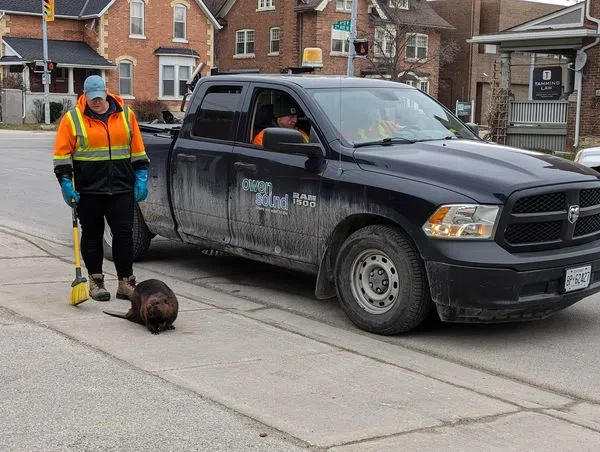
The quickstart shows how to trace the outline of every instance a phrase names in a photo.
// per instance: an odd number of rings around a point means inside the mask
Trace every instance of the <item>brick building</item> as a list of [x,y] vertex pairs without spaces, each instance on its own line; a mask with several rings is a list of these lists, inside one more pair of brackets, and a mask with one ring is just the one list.
[[[563,8],[562,6],[523,0],[431,0],[430,5],[440,16],[453,25],[454,29],[442,31],[442,40],[456,40],[459,44],[460,50],[454,62],[442,68],[440,74],[442,88],[438,99],[453,110],[457,101],[475,101],[475,123],[486,124],[485,116],[490,96],[490,80],[493,75],[494,63],[499,57],[496,46],[471,44],[466,41],[473,36],[498,32]],[[531,59],[528,53],[513,53],[512,88],[515,99],[524,100],[528,98]],[[554,58],[544,58],[544,54],[536,57],[538,65],[554,64]]]
[[[178,106],[185,90],[185,83],[199,63],[204,62],[209,70],[214,61],[214,34],[221,27],[202,0],[175,0],[166,2],[143,0],[71,0],[55,2],[55,20],[48,23],[48,42],[49,60],[57,64],[51,75],[50,93],[53,101],[71,100],[72,105],[82,89],[84,79],[90,74],[99,74],[106,78],[108,88],[130,102],[135,99],[162,100],[171,108]],[[29,121],[34,120],[31,113],[34,101],[41,98],[43,90],[42,75],[31,70],[36,63],[43,61],[41,1],[37,0],[0,0],[0,67],[4,76],[11,72],[23,75],[25,113]]]
[[[352,0],[226,0],[214,4],[215,15],[223,26],[217,41],[218,57],[217,65],[221,71],[248,72],[280,72],[288,68],[302,67],[303,51],[307,48],[320,48],[322,53],[322,66],[319,70],[324,74],[347,74],[349,39],[349,31],[333,29],[334,22],[351,20]],[[390,24],[392,17],[399,18],[398,29],[410,30],[406,44],[402,49],[403,54],[399,61],[399,70],[407,72],[406,82],[437,96],[439,67],[440,30],[452,27],[431,9],[426,0],[358,0],[357,21],[357,38],[367,38],[371,42],[369,59],[356,58],[354,67],[356,76],[388,76],[378,65],[383,58],[376,53],[377,48],[385,47],[385,42],[380,46],[372,45],[375,39],[383,40],[380,28]]]
[[[565,150],[569,151],[600,144],[600,122],[598,118],[598,107],[600,103],[600,3],[596,0],[586,0],[570,7],[564,8],[554,13],[539,17],[531,21],[501,32],[474,36],[471,41],[476,44],[493,45],[497,47],[502,59],[505,73],[511,74],[513,61],[512,54],[535,47],[536,51],[562,55],[566,55],[568,60],[568,73],[572,75],[567,78],[566,87],[563,81],[562,89],[568,88],[566,124],[566,135]],[[551,108],[556,101],[548,101],[544,107]],[[507,89],[512,90],[511,83],[505,83]],[[550,73],[548,80],[553,80]]]

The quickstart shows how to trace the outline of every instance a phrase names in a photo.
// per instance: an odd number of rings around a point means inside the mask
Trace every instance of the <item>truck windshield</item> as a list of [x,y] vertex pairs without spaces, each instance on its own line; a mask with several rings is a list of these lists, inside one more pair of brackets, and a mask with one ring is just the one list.
[[411,143],[418,141],[460,139],[476,139],[474,134],[457,119],[438,103],[420,91],[398,85],[397,87],[349,88],[314,89],[308,90],[346,142],[357,147],[370,144]]

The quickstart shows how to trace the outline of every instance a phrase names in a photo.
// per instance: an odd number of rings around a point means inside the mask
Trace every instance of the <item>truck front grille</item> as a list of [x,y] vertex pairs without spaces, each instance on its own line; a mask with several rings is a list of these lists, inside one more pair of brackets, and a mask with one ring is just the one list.
[[526,190],[510,197],[505,206],[498,230],[497,240],[504,246],[511,249],[524,251],[550,249],[577,245],[600,238],[600,183],[586,183],[566,187],[562,186],[560,191],[555,187],[542,189]]

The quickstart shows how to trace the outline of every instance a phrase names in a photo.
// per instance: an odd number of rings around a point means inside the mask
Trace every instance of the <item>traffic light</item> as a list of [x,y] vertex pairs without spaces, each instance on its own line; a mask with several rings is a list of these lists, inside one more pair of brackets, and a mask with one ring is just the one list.
[[54,21],[55,17],[54,16],[54,0],[42,0],[43,2],[43,15],[47,23],[48,22]]
[[369,45],[368,40],[364,39],[355,39],[353,43],[356,55],[361,56],[366,56],[368,53],[369,49]]
[[56,67],[56,63],[51,61],[48,61],[47,64],[47,68],[48,72],[53,72]]

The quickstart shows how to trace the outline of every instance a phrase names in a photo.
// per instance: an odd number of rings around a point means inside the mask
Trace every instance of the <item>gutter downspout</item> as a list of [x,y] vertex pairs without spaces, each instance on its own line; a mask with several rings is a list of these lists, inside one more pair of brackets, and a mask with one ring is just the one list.
[[[575,76],[576,76],[575,82],[577,87],[577,95],[576,118],[574,142],[573,146],[575,148],[579,147],[580,135],[581,107],[583,86],[582,85],[583,79],[581,70],[576,72]],[[586,18],[590,21],[596,23],[598,27],[597,30],[600,35],[600,20],[591,16],[591,0],[586,0]],[[593,42],[579,50],[578,54],[584,53],[589,49],[599,44],[600,42],[600,37]]]

